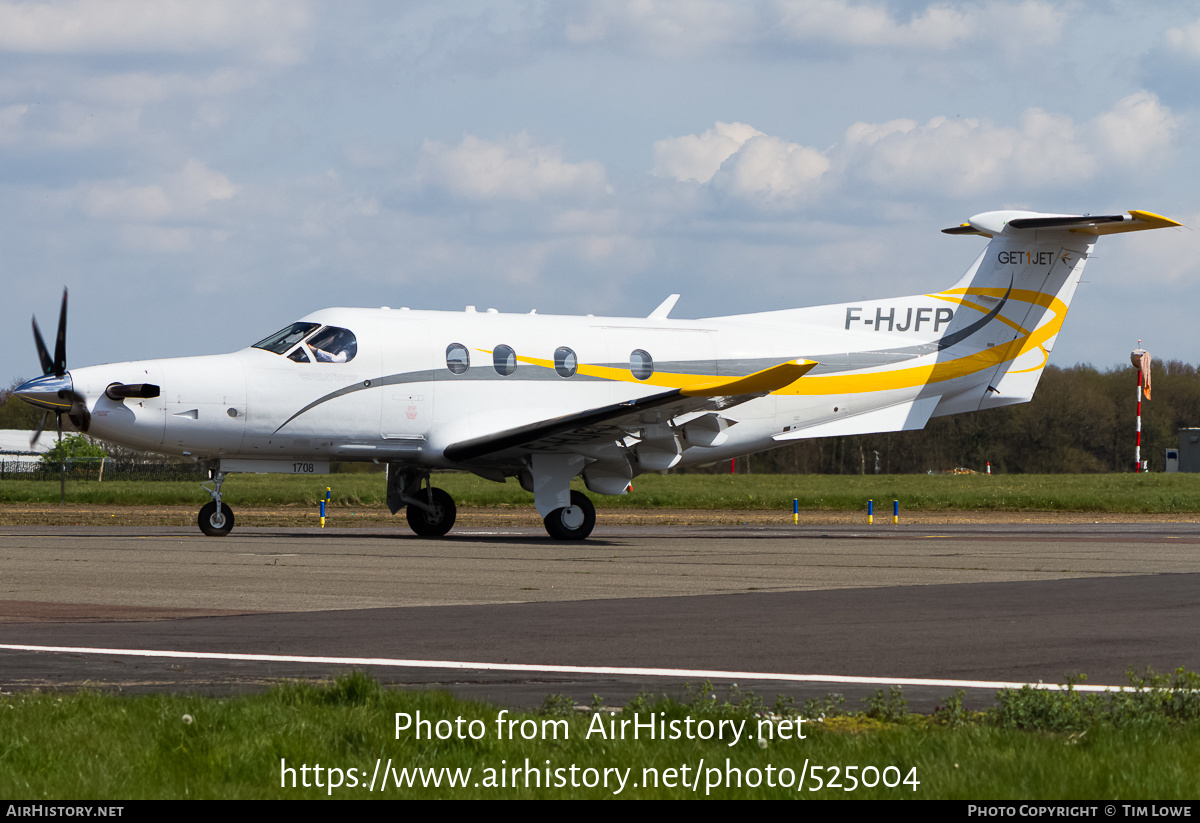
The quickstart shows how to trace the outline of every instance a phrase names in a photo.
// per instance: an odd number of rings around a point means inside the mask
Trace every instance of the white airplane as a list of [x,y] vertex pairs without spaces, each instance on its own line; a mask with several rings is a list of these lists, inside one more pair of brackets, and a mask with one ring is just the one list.
[[317,311],[243,350],[228,354],[122,363],[67,370],[65,359],[66,292],[52,359],[34,322],[34,334],[44,374],[17,387],[15,395],[98,438],[137,449],[189,457],[211,470],[211,500],[198,514],[205,535],[228,535],[235,519],[220,490],[227,474],[240,472],[323,473],[333,460],[386,463],[387,501],[394,515],[401,507],[418,536],[442,536],[453,527],[457,510],[449,493],[430,485],[431,471],[458,468],[501,483],[514,476],[529,491],[551,537],[565,541],[587,538],[595,523],[595,506],[569,483],[579,475],[594,494],[623,494],[639,473],[722,460],[813,437],[920,429],[932,417],[1030,401],[1095,241],[1102,234],[1178,226],[1177,222],[1145,211],[1096,217],[993,210],[944,232],[990,237],[987,247],[957,284],[938,293],[694,320],[668,318],[678,295],[672,295],[645,318],[575,317],[475,312],[334,308]]

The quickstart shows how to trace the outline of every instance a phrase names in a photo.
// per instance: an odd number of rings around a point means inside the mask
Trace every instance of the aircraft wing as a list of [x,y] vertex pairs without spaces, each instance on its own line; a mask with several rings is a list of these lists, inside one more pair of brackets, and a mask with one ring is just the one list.
[[664,392],[536,422],[458,442],[445,449],[444,455],[455,462],[468,463],[483,459],[490,463],[534,452],[573,452],[585,443],[620,440],[646,426],[664,425],[674,418],[692,412],[725,409],[782,388],[797,380],[818,364],[815,360],[793,360],[747,375]]

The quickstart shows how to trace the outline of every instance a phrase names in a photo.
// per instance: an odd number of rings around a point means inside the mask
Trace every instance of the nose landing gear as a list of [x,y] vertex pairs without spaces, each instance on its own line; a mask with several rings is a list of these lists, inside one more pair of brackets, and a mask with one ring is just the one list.
[[201,531],[208,536],[218,537],[225,536],[234,528],[234,513],[230,507],[222,503],[220,490],[224,479],[224,474],[218,471],[214,473],[211,488],[206,485],[202,486],[210,493],[213,498],[211,502],[202,507],[198,516],[198,524]]

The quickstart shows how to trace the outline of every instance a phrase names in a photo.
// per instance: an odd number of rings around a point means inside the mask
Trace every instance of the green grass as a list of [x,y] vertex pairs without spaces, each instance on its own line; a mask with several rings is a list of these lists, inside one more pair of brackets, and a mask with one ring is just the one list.
[[[1161,700],[1148,700],[1140,710],[1094,714],[1075,731],[1006,724],[999,713],[942,712],[932,717],[906,713],[896,691],[876,694],[863,712],[807,721],[785,740],[776,735],[763,746],[757,738],[773,727],[765,706],[751,694],[716,699],[706,683],[680,700],[639,696],[619,714],[571,711],[568,701],[551,695],[543,713],[508,712],[485,704],[460,701],[440,692],[408,692],[383,688],[365,675],[354,673],[326,686],[284,684],[265,694],[228,698],[33,692],[0,696],[0,796],[17,799],[424,797],[479,798],[620,797],[628,798],[755,797],[1019,799],[1194,798],[1200,787],[1194,765],[1200,755],[1200,723],[1162,711]],[[391,772],[386,789],[370,792],[366,784],[390,762],[393,769],[470,770],[465,787],[397,786]],[[634,716],[679,730],[679,740],[600,736],[595,725]],[[698,739],[703,722],[745,722],[740,735]],[[570,785],[602,774],[611,769],[609,787]],[[526,786],[525,759],[541,775],[541,786]],[[1077,694],[1042,693],[1051,701],[1079,703]],[[419,740],[414,731],[417,714],[430,723]],[[893,787],[860,785],[886,774]],[[498,734],[500,720],[516,721],[511,735]],[[1009,701],[1028,702],[1028,693],[1012,692]],[[699,788],[663,783],[696,779]],[[616,795],[617,772],[625,775],[625,787]],[[769,711],[778,719],[788,708],[779,704]],[[515,788],[508,770],[516,766],[520,774]],[[807,767],[803,791],[793,785]],[[397,712],[410,719],[398,732]]]
[[[878,515],[888,514],[893,499],[899,499],[903,511],[1001,510],[1006,511],[1079,511],[1145,513],[1200,513],[1200,474],[1151,474],[955,476],[924,475],[837,476],[745,475],[643,475],[634,481],[634,492],[625,496],[591,495],[598,508],[645,508],[791,510],[794,497],[803,510],[860,511],[874,498]],[[326,485],[332,487],[333,507],[384,507],[385,487],[383,475],[337,474],[324,476],[232,475],[222,489],[230,505],[255,507],[314,506],[324,497]],[[199,505],[209,498],[196,482],[90,481],[68,483],[67,502],[83,505]],[[433,481],[448,491],[459,506],[531,506],[532,497],[513,480],[501,485],[466,474],[438,474]],[[0,480],[0,503],[57,503],[60,495],[57,481]]]

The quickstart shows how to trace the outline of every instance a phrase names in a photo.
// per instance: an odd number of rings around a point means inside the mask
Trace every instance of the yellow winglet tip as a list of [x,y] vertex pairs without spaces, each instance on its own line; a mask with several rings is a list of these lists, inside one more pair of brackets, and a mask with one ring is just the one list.
[[1155,224],[1155,227],[1181,227],[1182,224],[1169,218],[1148,211],[1140,210],[1129,210],[1128,213],[1136,219]]

